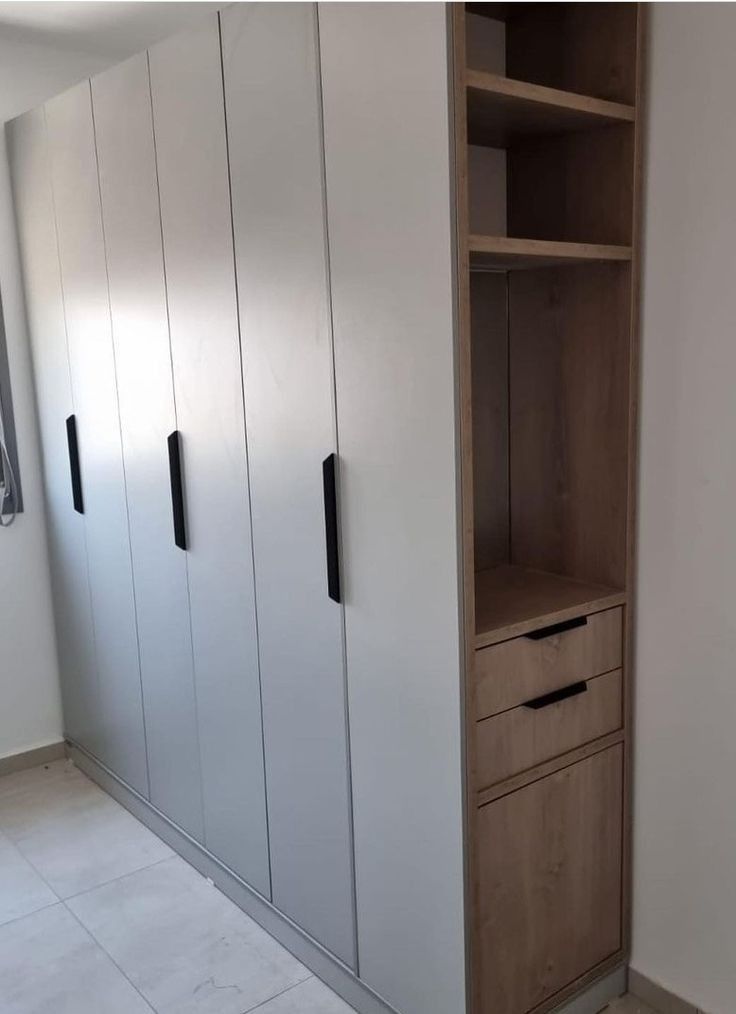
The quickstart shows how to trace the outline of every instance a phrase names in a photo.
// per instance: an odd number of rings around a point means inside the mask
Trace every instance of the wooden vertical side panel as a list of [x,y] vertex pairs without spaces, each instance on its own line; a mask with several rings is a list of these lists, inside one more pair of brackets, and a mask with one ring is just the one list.
[[480,1013],[480,967],[477,896],[479,858],[477,849],[476,758],[475,619],[475,502],[472,326],[469,244],[470,226],[470,190],[466,80],[467,68],[465,3],[448,4],[451,36],[451,82],[452,90],[454,179],[457,304],[456,367],[458,407],[460,543],[460,573],[462,670],[464,794],[463,825],[465,872],[465,921],[468,935],[466,945],[466,1004],[468,1011]]
[[625,586],[627,531],[630,289],[629,265],[588,265],[584,266],[511,273],[509,287],[510,354],[511,562],[611,587]]
[[517,6],[526,8],[507,20],[506,74],[510,77],[610,100],[628,103],[634,102],[636,90],[636,4],[624,2],[611,3],[540,3]]
[[511,146],[508,153],[509,205],[509,235],[517,237],[628,246],[631,242],[633,195],[634,125],[627,123],[549,137],[532,137]]
[[637,113],[634,130],[632,256],[631,273],[628,462],[628,481],[626,571],[627,606],[624,612],[624,650],[623,695],[624,724],[628,734],[624,746],[623,839],[622,850],[622,945],[626,954],[630,952],[631,940],[632,882],[632,840],[634,684],[634,620],[636,605],[636,564],[638,449],[639,445],[640,343],[641,266],[642,256],[644,151],[646,124],[646,98],[644,86],[647,52],[647,6],[641,3],[637,5],[636,104]]
[[509,520],[509,427],[507,293],[506,274],[497,272],[476,272],[470,279],[472,368],[474,563],[476,571],[509,562],[510,525]]

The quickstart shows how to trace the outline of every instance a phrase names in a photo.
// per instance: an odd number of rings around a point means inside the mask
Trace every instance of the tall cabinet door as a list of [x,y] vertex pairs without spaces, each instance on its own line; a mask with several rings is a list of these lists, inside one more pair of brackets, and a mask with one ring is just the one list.
[[92,79],[92,94],[111,311],[129,511],[131,549],[137,605],[142,684],[145,707],[151,802],[198,840],[203,840],[203,817],[185,551],[175,546],[167,442],[176,426],[147,57],[145,52]]
[[89,82],[85,82],[46,104],[53,186],[72,385],[77,422],[89,562],[89,573],[98,662],[102,761],[137,791],[148,796],[148,779],[125,484],[107,282]]
[[97,680],[93,625],[87,569],[87,557],[84,518],[74,511],[65,420],[74,413],[68,361],[63,301],[60,278],[44,108],[37,108],[8,125],[9,152],[33,361],[42,448],[51,570],[63,706],[65,734],[94,754],[100,755]]
[[453,245],[447,55],[448,33],[446,5],[433,3],[323,3],[319,7],[327,195],[338,419],[342,468],[342,516],[359,949],[361,977],[402,1014],[443,1014],[465,1010],[464,894],[457,487],[456,482]]
[[274,903],[348,965],[356,965],[350,794],[342,606],[328,597],[322,462],[336,450],[331,333],[327,281],[321,133],[315,5],[303,3],[233,5],[222,12],[222,37],[249,452]]
[[196,28],[154,47],[149,55],[177,415],[182,438],[189,543],[188,566],[207,847],[264,895],[270,895],[261,710],[246,448],[218,20],[215,13]]

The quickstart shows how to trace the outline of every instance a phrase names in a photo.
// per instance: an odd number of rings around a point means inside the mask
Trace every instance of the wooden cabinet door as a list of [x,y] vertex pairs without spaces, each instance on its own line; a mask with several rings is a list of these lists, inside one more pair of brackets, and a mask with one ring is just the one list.
[[622,746],[616,745],[481,808],[478,822],[479,844],[478,898],[481,1011],[485,1014],[524,1014],[620,949],[621,934]]

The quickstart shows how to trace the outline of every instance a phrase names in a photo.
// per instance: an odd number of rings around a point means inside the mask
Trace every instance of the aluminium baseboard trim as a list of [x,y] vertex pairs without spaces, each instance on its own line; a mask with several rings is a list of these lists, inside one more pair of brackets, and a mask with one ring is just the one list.
[[554,1010],[551,1014],[598,1014],[605,1009],[608,1004],[626,992],[627,986],[627,968],[622,964],[603,976],[578,995]]
[[174,824],[169,819],[79,745],[67,739],[65,752],[79,768],[204,876],[209,878],[223,893],[313,972],[320,979],[360,1014],[400,1014],[371,990],[344,965],[226,867],[209,852]]
[[65,744],[62,739],[45,745],[5,756],[0,758],[0,777],[24,770],[50,763],[63,758],[65,754]]
[[660,1014],[707,1014],[704,1010],[668,990],[663,986],[634,969],[629,967],[628,974],[628,986],[629,992],[653,1008]]

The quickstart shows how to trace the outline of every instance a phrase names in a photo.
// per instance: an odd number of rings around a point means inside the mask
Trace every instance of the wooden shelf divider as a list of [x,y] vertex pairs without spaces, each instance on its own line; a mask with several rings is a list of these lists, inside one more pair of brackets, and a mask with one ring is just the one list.
[[633,123],[635,119],[635,107],[508,78],[501,75],[468,69],[466,80],[467,90],[468,135],[470,143],[495,147],[505,147],[519,136],[561,133],[584,130],[619,123]]
[[474,233],[468,240],[471,268],[491,268],[499,270],[528,269],[551,266],[590,262],[619,262],[632,260],[632,248],[628,246],[606,245],[479,235]]
[[624,604],[627,597],[623,591],[586,583],[543,571],[534,570],[514,565],[504,565],[476,573],[476,649],[526,634],[536,629]]

